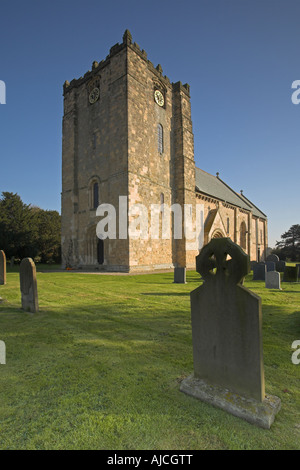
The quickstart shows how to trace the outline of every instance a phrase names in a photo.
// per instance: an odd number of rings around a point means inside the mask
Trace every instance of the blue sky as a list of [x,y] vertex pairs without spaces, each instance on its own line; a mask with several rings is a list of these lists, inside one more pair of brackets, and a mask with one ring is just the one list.
[[0,0],[0,79],[6,83],[6,105],[0,105],[0,191],[18,192],[24,202],[60,211],[61,176],[61,131],[63,108],[62,88],[64,81],[78,78],[91,68],[93,61],[105,59],[111,46],[121,41],[125,29],[129,28],[135,41],[144,49],[155,66],[159,63],[170,80],[190,84],[196,165],[209,173],[219,172],[222,179],[238,192],[242,189],[247,197],[269,216],[269,245],[274,246],[275,242],[291,225],[299,223],[300,169],[300,106],[292,103],[292,82],[300,79],[300,0],[294,0],[169,0],[135,1],[57,0]]

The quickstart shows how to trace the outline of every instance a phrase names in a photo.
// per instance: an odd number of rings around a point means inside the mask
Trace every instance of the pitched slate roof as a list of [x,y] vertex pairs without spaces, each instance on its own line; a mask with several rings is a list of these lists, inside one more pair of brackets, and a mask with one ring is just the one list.
[[251,206],[251,208],[253,215],[254,215],[261,218],[267,218],[266,214],[265,214],[252,203],[249,199],[244,196],[244,194],[240,194],[240,197],[245,200],[246,203]]
[[266,219],[267,217],[264,213],[257,208],[253,203],[242,194],[238,194],[232,189],[223,181],[218,176],[214,176],[198,168],[196,168],[195,178],[196,182],[196,191],[200,192],[204,194],[252,212],[254,216]]

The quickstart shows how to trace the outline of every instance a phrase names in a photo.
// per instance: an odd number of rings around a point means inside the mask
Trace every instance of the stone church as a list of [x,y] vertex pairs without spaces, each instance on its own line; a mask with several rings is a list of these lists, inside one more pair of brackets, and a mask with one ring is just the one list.
[[[121,229],[121,219],[129,224],[134,216],[127,210],[131,205],[141,204],[149,209],[150,204],[162,204],[158,207],[177,205],[189,207],[191,219],[196,218],[196,206],[201,204],[203,217],[202,245],[215,237],[229,237],[238,244],[256,261],[265,259],[267,244],[267,216],[242,194],[235,193],[218,175],[214,176],[195,167],[193,133],[191,117],[190,86],[179,82],[173,83],[164,75],[160,65],[155,66],[148,60],[146,52],[133,42],[130,32],[126,30],[121,44],[114,45],[105,60],[93,63],[92,68],[83,77],[64,83],[64,105],[62,159],[62,251],[64,267],[128,272],[167,269],[177,267],[195,268],[195,258],[200,248],[190,249],[184,233],[182,237],[131,237]],[[98,237],[96,231],[98,222],[97,207],[104,203],[114,206],[116,214],[116,237],[108,238]],[[120,196],[127,196],[127,207],[120,204]]]

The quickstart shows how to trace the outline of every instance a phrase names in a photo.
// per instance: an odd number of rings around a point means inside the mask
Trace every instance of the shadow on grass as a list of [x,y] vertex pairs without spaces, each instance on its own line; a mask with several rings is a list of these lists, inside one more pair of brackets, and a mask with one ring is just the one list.
[[[282,290],[284,293],[298,294],[299,296],[300,292],[298,292],[290,290],[285,290],[283,287]],[[275,290],[276,292],[279,290]]]
[[[223,432],[230,426],[236,425],[246,440],[248,431],[255,443],[254,429],[232,417],[179,393],[179,378],[190,374],[193,369],[192,350],[192,337],[188,297],[195,283],[188,284],[180,291],[170,292],[170,285],[164,283],[159,287],[169,292],[138,292],[146,286],[133,285],[130,280],[125,291],[115,288],[109,283],[99,283],[100,291],[87,293],[85,284],[78,283],[76,294],[76,303],[61,304],[58,295],[61,294],[61,302],[69,302],[69,287],[57,285],[51,292],[48,285],[41,292],[39,314],[29,314],[18,308],[16,299],[0,304],[1,339],[7,343],[6,392],[4,407],[14,405],[13,412],[21,414],[26,409],[31,421],[21,418],[22,432],[31,426],[32,437],[40,432],[46,443],[45,425],[38,416],[44,413],[53,433],[49,446],[59,437],[66,439],[57,429],[58,424],[66,423],[70,420],[79,426],[76,416],[78,412],[89,432],[82,438],[85,446],[89,445],[90,436],[97,431],[88,424],[97,418],[97,429],[103,425],[103,435],[96,436],[98,440],[109,432],[113,424],[126,445],[128,432],[135,426],[126,417],[137,420],[136,433],[145,429],[155,437],[157,433],[157,423],[162,423],[161,441],[168,429],[178,429],[177,434],[183,436],[188,430],[193,437],[198,432],[197,447],[203,438],[201,432],[216,434]],[[298,305],[277,305],[263,305],[263,336],[265,343],[264,356],[268,366],[267,373],[268,387],[273,387],[275,394],[286,387],[287,381],[293,384],[293,401],[289,404],[291,411],[289,415],[282,413],[278,421],[285,419],[285,429],[295,426],[290,417],[296,412],[296,376],[297,368],[291,365],[289,349],[282,352],[282,344],[291,344],[291,335],[295,334],[299,324],[300,311]],[[275,424],[272,436],[276,443],[265,440],[264,447],[285,445]],[[6,418],[7,430],[14,440],[19,431],[20,421],[15,428]],[[84,293],[89,296],[85,304],[79,296]],[[124,415],[124,429],[120,432],[120,420]],[[280,365],[275,375],[272,364]],[[153,423],[153,431],[147,428],[149,422]],[[291,447],[296,445],[296,438],[291,440]],[[257,440],[266,438],[259,432]],[[23,442],[20,437],[17,446],[21,446]],[[189,448],[188,440],[182,447]],[[35,446],[34,436],[30,445]],[[154,291],[160,288],[152,285]],[[115,440],[109,445],[113,448]],[[177,445],[171,442],[170,447]]]
[[141,293],[141,295],[156,296],[189,296],[190,294],[190,292],[183,292],[179,293],[173,292],[171,293]]

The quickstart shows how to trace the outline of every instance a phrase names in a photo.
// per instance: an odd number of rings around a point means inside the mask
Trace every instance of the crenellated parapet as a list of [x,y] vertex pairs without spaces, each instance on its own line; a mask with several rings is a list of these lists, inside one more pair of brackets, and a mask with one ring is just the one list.
[[163,70],[161,65],[159,64],[155,67],[153,63],[149,60],[148,60],[146,51],[140,47],[137,43],[132,41],[132,36],[129,30],[127,28],[123,36],[123,41],[121,44],[117,43],[111,47],[109,53],[104,60],[99,62],[95,61],[92,64],[92,69],[87,71],[82,77],[70,81],[66,80],[63,86],[63,94],[70,92],[73,88],[77,88],[97,74],[110,63],[111,59],[125,48],[128,47],[141,57],[142,59],[146,61],[149,68],[157,77],[164,84],[169,87],[173,87],[174,90],[180,90],[190,96],[190,86],[187,84],[182,85],[181,82],[172,83],[166,75],[163,75]]

